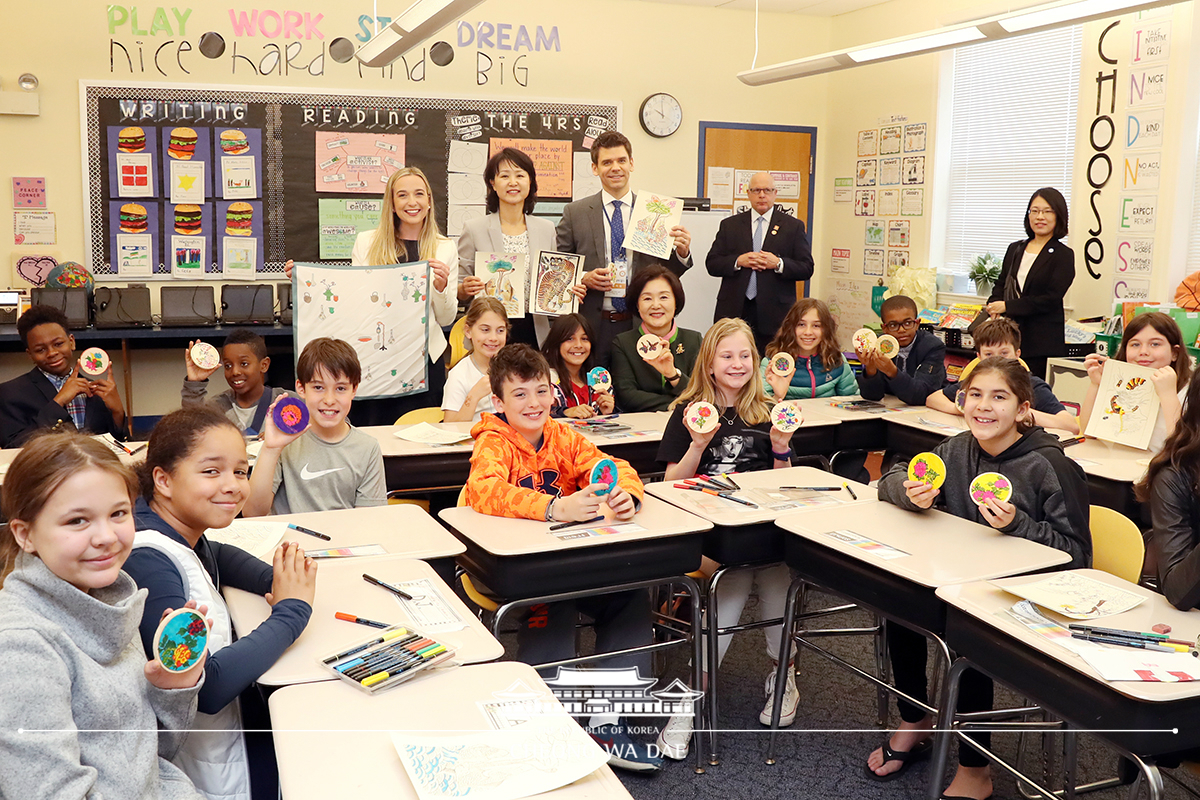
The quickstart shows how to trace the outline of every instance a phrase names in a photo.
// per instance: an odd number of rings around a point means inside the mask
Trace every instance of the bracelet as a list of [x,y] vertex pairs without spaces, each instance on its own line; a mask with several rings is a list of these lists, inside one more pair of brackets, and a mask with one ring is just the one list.
[[553,521],[553,508],[556,498],[552,497],[547,507],[545,514],[545,522]]
[[790,461],[791,455],[790,449],[782,452],[778,452],[772,451],[772,455],[776,461]]

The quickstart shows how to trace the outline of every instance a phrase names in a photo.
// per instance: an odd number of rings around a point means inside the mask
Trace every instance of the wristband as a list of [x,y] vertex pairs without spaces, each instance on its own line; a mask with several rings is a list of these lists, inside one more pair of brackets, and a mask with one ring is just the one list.
[[790,449],[782,452],[778,452],[772,451],[772,455],[776,461],[790,461],[791,455]]
[[545,522],[553,521],[553,509],[554,503],[557,498],[552,497],[550,501],[547,506],[545,514]]

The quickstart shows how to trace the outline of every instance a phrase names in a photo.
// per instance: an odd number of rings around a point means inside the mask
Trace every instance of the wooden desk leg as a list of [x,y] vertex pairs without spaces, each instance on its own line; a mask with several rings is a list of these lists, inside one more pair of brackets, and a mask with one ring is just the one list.
[[127,431],[129,436],[133,437],[133,429],[132,425],[133,415],[132,381],[132,367],[130,357],[130,352],[127,339],[122,338],[121,343],[124,368],[125,399]]

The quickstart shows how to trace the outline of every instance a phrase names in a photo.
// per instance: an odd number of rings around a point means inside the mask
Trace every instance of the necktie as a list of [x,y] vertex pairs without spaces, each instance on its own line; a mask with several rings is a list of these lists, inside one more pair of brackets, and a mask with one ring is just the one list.
[[[755,252],[761,251],[764,239],[764,230],[765,218],[760,215],[756,222],[753,237],[753,246]],[[752,271],[750,277],[747,287],[746,294],[747,299],[754,300],[757,295],[757,271]]]
[[[626,255],[623,245],[624,235],[624,223],[621,209],[622,201],[616,200],[613,204],[613,212],[610,226],[611,262],[624,262]],[[618,313],[624,313],[627,309],[626,302],[624,297],[615,296],[611,298],[614,311]]]

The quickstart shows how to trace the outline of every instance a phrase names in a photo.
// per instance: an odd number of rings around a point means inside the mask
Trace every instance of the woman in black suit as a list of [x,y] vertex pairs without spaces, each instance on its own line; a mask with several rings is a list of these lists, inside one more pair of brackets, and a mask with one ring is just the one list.
[[990,317],[1007,316],[1017,323],[1021,333],[1022,357],[1034,375],[1045,378],[1047,358],[1066,354],[1064,335],[1064,297],[1075,277],[1074,252],[1060,240],[1068,234],[1068,211],[1066,201],[1058,190],[1048,187],[1037,190],[1030,198],[1024,225],[1028,238],[1011,244],[1005,255],[1000,275],[987,302],[986,310]]

